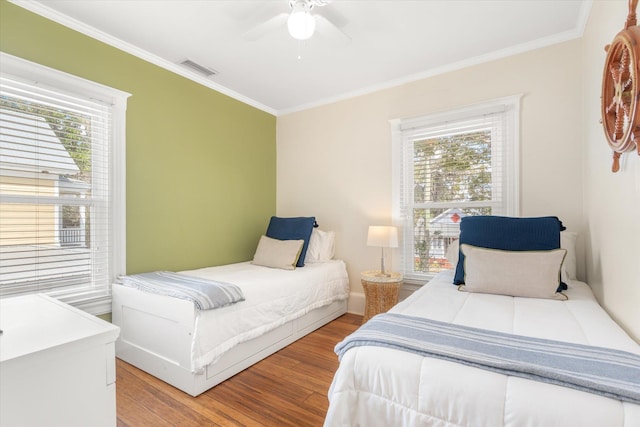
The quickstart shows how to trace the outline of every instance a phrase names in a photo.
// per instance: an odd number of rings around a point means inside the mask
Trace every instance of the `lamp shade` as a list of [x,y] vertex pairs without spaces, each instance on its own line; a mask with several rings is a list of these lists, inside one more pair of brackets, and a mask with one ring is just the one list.
[[289,33],[294,39],[301,40],[305,40],[311,37],[315,30],[315,20],[308,10],[308,4],[305,2],[297,2],[293,5],[293,9],[289,17],[287,22]]
[[398,247],[398,239],[397,228],[393,226],[369,226],[368,233],[367,244],[368,246],[385,247],[394,248]]

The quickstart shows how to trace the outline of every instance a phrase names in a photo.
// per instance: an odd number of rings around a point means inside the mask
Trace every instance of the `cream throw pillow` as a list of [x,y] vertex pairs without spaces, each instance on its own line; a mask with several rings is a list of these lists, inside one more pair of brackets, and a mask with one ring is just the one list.
[[[561,273],[562,280],[567,284],[570,279],[577,280],[576,251],[576,242],[578,234],[577,232],[565,231],[560,231],[560,247],[567,250],[567,253],[563,262]],[[455,268],[458,262],[459,252],[459,238],[450,243],[445,255],[450,264]]]
[[462,291],[497,294],[524,297],[555,299],[567,300],[564,294],[556,292],[560,281],[560,269],[567,251],[563,249],[558,249],[543,251],[510,251],[482,248],[466,244],[462,244],[460,248],[465,257],[465,284],[458,287]]
[[299,257],[305,240],[280,240],[267,237],[263,235],[260,239],[253,259],[252,264],[269,267],[290,270],[294,270]]

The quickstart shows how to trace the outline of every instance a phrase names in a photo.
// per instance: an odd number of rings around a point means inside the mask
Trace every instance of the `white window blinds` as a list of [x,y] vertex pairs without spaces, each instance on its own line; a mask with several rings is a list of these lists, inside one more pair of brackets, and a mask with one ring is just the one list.
[[467,215],[515,215],[517,208],[517,177],[515,160],[517,155],[517,99],[509,98],[458,111],[399,122],[396,131],[400,147],[399,164],[394,166],[394,173],[398,174],[396,191],[398,211],[397,215],[403,231],[402,257],[403,273],[408,278],[425,279],[444,269],[454,267],[449,264],[445,256],[450,243],[459,237],[459,221]]
[[113,152],[114,142],[113,105],[101,100],[35,83],[3,73],[0,77],[0,297],[25,293],[44,292],[69,302],[108,297],[110,286],[115,274],[114,257],[114,241]]

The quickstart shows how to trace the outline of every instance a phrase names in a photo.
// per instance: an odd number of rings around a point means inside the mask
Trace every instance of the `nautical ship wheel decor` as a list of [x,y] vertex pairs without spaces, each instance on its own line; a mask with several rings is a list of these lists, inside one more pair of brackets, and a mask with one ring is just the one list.
[[612,172],[618,172],[620,168],[620,158],[621,154],[636,148],[640,156],[640,115],[638,111],[640,84],[638,80],[640,76],[639,65],[640,55],[640,27],[636,25],[636,9],[638,0],[629,0],[629,11],[624,29],[617,34],[611,44],[604,47],[607,54],[603,73],[601,106],[602,122],[608,143],[613,151],[613,159]]

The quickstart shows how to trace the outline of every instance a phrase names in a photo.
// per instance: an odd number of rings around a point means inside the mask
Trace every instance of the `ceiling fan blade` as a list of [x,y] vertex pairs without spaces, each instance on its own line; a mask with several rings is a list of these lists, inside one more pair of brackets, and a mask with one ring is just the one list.
[[245,32],[242,36],[243,39],[249,41],[255,41],[268,34],[282,28],[286,28],[286,25],[289,14],[285,13],[281,13],[276,15],[262,23]]
[[337,43],[343,44],[347,44],[351,42],[351,37],[335,25],[329,20],[319,13],[314,15],[316,22],[317,32],[324,37]]
[[331,3],[333,1],[331,0],[310,0],[310,2],[313,6],[317,6],[320,7],[325,6]]
[[335,27],[342,29],[349,23],[348,19],[341,13],[337,9],[336,7],[323,7],[312,10],[315,15],[321,15],[332,23]]

